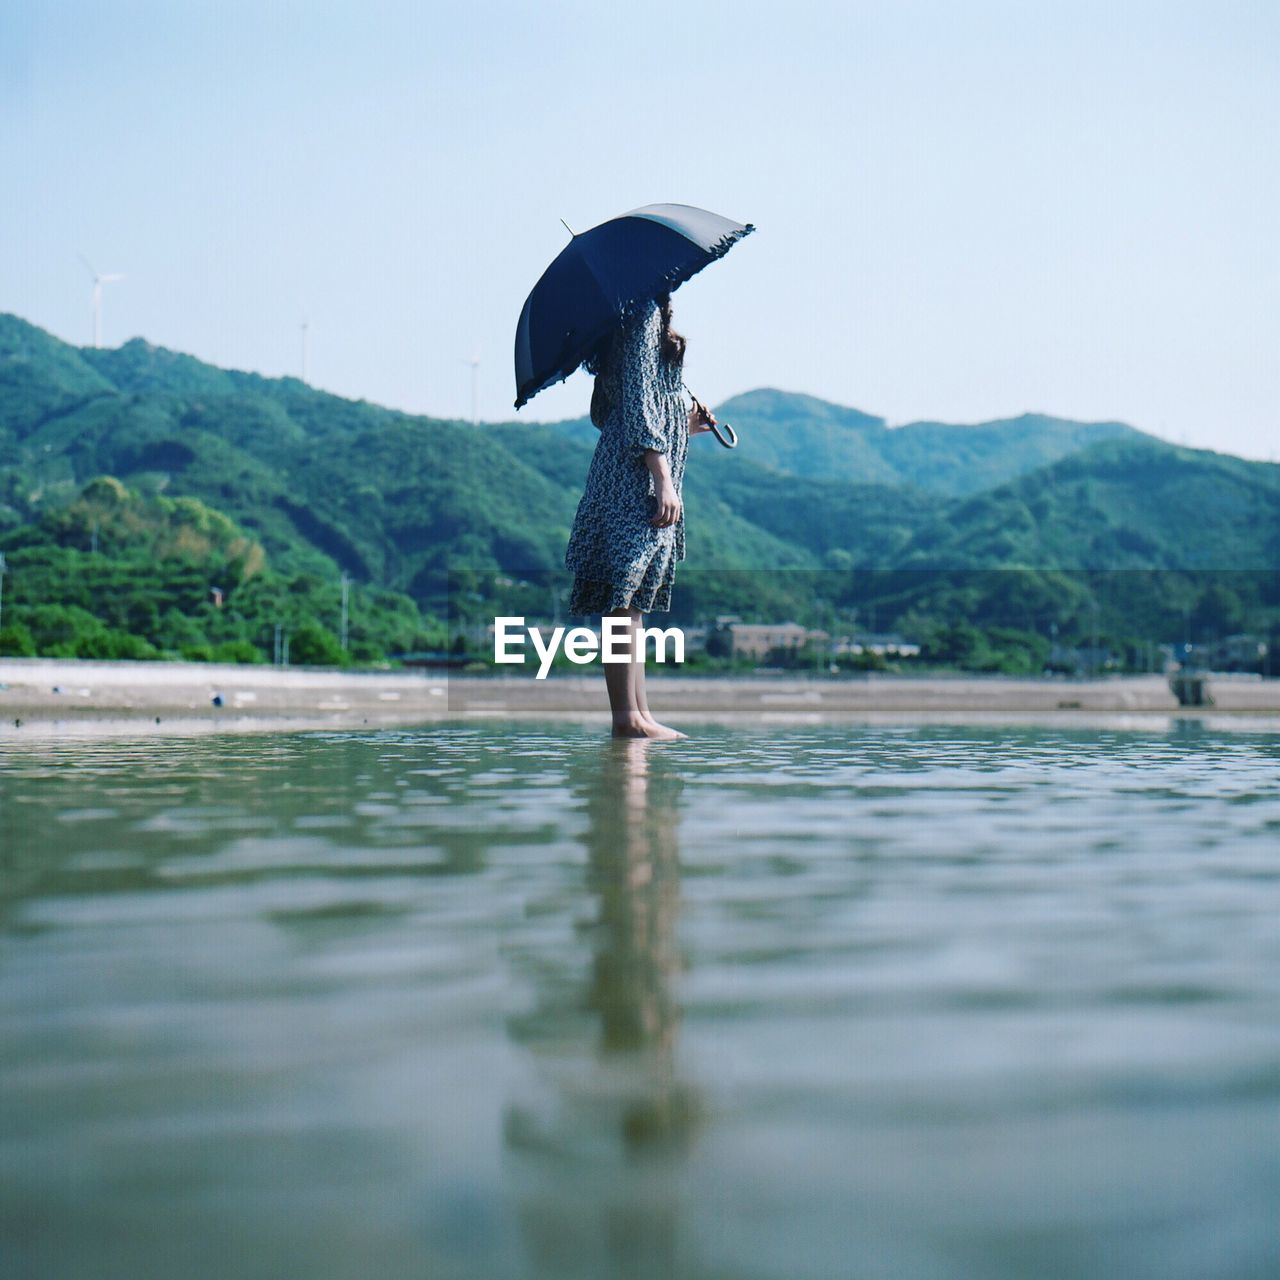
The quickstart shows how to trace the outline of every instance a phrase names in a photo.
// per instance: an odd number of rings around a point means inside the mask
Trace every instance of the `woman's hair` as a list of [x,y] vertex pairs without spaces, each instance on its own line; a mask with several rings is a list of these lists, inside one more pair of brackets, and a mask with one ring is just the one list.
[[[615,344],[619,344],[622,329],[612,329],[582,362],[582,367],[595,377],[590,412],[592,422],[598,427],[603,427],[611,406],[606,388],[607,378],[600,375],[616,352]],[[659,343],[662,358],[671,367],[678,369],[682,366],[687,343],[686,338],[671,327],[671,298],[669,290],[657,295],[661,319]]]
[[661,330],[660,343],[664,357],[669,366],[678,369],[682,366],[687,343],[686,337],[671,328],[671,297],[669,292],[663,292],[658,299],[661,310]]

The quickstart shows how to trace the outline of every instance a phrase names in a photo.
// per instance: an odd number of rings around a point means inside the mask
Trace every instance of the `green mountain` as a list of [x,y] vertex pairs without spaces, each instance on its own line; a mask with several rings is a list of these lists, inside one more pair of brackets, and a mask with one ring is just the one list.
[[[416,416],[320,392],[298,380],[224,370],[136,338],[116,349],[77,349],[13,315],[0,315],[0,549],[13,546],[50,511],[71,505],[94,476],[116,476],[143,497],[193,498],[225,516],[283,579],[303,575],[332,585],[344,569],[359,584],[407,596],[438,614],[450,603],[450,573],[465,570],[529,579],[558,570],[596,435],[589,422],[470,424]],[[717,415],[739,427],[743,445],[730,454],[705,435],[694,440],[686,481],[689,539],[685,581],[702,583],[686,600],[701,610],[814,615],[855,602],[849,571],[900,570],[918,576],[874,588],[895,605],[879,619],[903,616],[925,599],[917,589],[925,570],[1036,570],[1037,617],[1070,596],[1075,617],[1086,595],[1051,575],[1078,571],[1273,570],[1280,562],[1280,467],[1174,447],[1115,423],[1084,424],[1037,416],[971,426],[919,423],[893,429],[868,414],[785,392],[758,389],[717,406]],[[999,593],[990,582],[970,598],[974,612]]]
[[1006,568],[1015,566],[1125,570],[1158,569],[1270,570],[1280,565],[1280,466],[1168,445],[1148,438],[1107,440],[976,496],[950,504],[917,529],[898,557],[902,564],[921,567]]
[[[764,388],[734,396],[714,409],[718,418],[732,423],[750,443],[751,460],[770,471],[799,477],[912,488],[949,497],[973,495],[1052,463],[1083,448],[1107,440],[1150,440],[1142,433],[1120,422],[1085,423],[1035,414],[970,425],[918,422],[890,429],[882,418],[803,394]],[[587,441],[595,435],[588,418],[554,424],[570,438]]]
[[426,623],[410,598],[369,585],[348,594],[346,651],[338,640],[343,612],[340,585],[309,574],[279,575],[267,564],[263,548],[225,515],[193,497],[138,493],[111,476],[92,479],[71,503],[50,506],[36,518],[1,537],[9,580],[0,638],[0,653],[95,658],[151,658],[168,655],[242,662],[264,661],[273,651],[278,628],[294,662],[345,665],[350,661],[381,661],[391,654],[444,645],[444,628]]
[[442,596],[446,563],[553,565],[573,512],[562,486],[550,484],[521,458],[460,423],[437,422],[318,392],[294,379],[274,379],[217,369],[136,339],[115,350],[76,351],[10,315],[0,324],[0,531],[26,523],[47,504],[71,501],[89,478],[108,473],[149,492],[196,495],[225,513],[260,542],[277,570],[334,577],[344,569],[358,579],[409,591],[421,600]]

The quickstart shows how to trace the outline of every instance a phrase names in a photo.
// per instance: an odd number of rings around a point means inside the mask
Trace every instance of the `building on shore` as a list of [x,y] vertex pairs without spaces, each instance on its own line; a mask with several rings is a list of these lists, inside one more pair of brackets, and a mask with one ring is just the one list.
[[785,622],[773,624],[750,624],[735,621],[728,623],[733,655],[760,658],[776,651],[795,652],[809,644],[826,645],[830,638],[828,632],[807,628],[795,622]]
[[858,656],[872,654],[882,657],[910,658],[919,656],[921,652],[920,644],[893,633],[865,633],[852,637],[842,637],[831,645],[832,656]]

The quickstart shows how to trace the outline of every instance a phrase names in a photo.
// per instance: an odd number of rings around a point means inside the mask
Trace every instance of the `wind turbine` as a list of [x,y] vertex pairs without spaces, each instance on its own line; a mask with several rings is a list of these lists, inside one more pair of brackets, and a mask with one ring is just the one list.
[[126,277],[121,273],[113,273],[99,274],[83,254],[78,254],[81,260],[89,271],[93,279],[92,302],[93,324],[93,345],[96,349],[101,346],[101,305],[103,284],[122,280]]
[[471,365],[471,419],[473,427],[478,425],[478,371],[480,363],[480,356],[478,348],[470,358],[463,358],[462,362]]

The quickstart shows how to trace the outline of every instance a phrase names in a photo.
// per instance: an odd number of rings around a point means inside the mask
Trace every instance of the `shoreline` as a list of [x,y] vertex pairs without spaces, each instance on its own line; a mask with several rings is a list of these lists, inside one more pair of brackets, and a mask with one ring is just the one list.
[[[599,674],[550,677],[465,675],[421,671],[373,672],[220,664],[0,658],[0,741],[30,736],[157,732],[174,733],[382,727],[487,719],[543,720],[607,724],[604,688]],[[851,722],[892,723],[1083,723],[1213,721],[1257,729],[1280,729],[1280,680],[1223,676],[1208,678],[1214,706],[1180,708],[1162,675],[1116,676],[1084,680],[971,675],[812,677],[775,673],[747,676],[695,676],[652,674],[648,685],[658,715],[673,722],[742,724]]]

